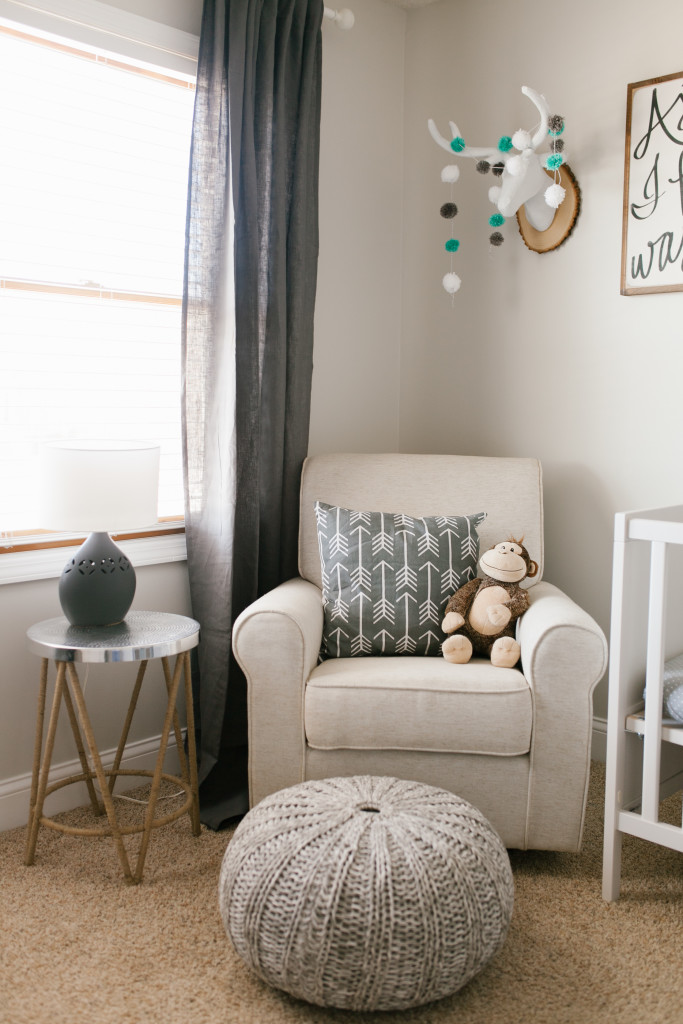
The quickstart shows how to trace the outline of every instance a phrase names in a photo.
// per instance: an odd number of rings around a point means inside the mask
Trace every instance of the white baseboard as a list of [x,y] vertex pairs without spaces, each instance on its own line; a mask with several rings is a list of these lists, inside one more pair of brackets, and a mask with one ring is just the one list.
[[606,762],[607,726],[607,721],[605,718],[593,717],[592,739],[591,756],[592,760]]
[[[28,820],[32,775],[29,773],[0,781],[0,831],[26,825]],[[127,744],[121,766],[126,769],[154,770],[161,736],[157,736]],[[85,783],[81,782],[62,787],[46,799],[46,812],[51,815],[89,803]],[[52,766],[49,777],[49,783],[57,782],[81,772],[81,762],[77,759]],[[179,773],[179,764],[175,736],[170,736],[163,770],[172,774]],[[112,749],[100,753],[105,770],[112,766],[116,751]],[[127,789],[138,784],[132,776]]]

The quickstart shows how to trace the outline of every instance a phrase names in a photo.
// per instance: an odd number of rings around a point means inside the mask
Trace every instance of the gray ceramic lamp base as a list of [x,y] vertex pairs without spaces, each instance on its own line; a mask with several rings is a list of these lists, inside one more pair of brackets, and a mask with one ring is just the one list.
[[72,625],[85,626],[102,626],[115,624],[123,620],[132,603],[136,587],[135,571],[127,557],[106,532],[91,533],[74,557],[65,566],[59,582],[59,597],[64,614]]

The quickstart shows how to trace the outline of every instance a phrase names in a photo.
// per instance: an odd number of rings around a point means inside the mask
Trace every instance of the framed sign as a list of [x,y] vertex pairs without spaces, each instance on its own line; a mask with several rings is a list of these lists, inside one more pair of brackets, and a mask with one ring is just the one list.
[[628,85],[627,104],[621,277],[621,295],[683,290],[683,72]]

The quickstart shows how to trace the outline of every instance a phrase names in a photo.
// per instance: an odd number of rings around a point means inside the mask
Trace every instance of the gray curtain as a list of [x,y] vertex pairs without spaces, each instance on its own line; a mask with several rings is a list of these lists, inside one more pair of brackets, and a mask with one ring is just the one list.
[[190,170],[183,319],[183,414],[188,562],[193,613],[202,626],[194,677],[200,763],[201,820],[214,829],[248,809],[246,685],[231,653],[231,629],[237,615],[258,596],[297,572],[298,491],[301,465],[307,451],[318,246],[318,186],[322,0],[205,0],[201,33]]

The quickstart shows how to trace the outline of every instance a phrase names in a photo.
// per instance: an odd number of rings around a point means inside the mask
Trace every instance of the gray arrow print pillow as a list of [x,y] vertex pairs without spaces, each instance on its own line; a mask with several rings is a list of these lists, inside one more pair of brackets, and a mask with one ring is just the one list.
[[478,525],[486,519],[486,513],[418,518],[399,513],[360,512],[329,505],[318,501],[315,506],[322,572],[324,623],[321,655],[325,658],[371,655],[439,655],[444,637],[441,626],[445,604],[454,591],[475,576],[479,553]]

